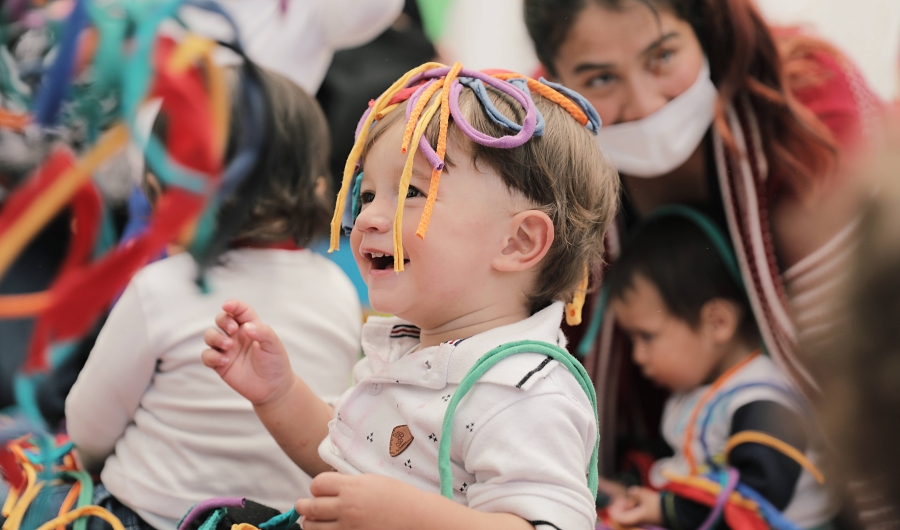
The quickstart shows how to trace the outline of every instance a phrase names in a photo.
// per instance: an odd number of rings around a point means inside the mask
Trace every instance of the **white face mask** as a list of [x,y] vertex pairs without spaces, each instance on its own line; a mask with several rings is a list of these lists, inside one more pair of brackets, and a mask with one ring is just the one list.
[[652,114],[639,120],[601,127],[597,136],[597,140],[604,154],[621,173],[631,176],[649,178],[665,175],[685,163],[700,143],[714,119],[717,90],[711,80],[708,64],[706,60],[694,85]]

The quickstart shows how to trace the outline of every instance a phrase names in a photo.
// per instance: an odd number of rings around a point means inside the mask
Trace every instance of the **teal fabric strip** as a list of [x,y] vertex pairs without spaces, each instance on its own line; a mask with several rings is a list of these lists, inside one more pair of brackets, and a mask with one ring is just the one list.
[[576,354],[582,358],[588,355],[592,346],[597,339],[602,322],[605,315],[609,294],[608,288],[604,285],[593,308],[588,326],[583,337],[576,350]]
[[[444,416],[438,458],[441,494],[448,499],[453,499],[452,469],[450,463],[450,454],[452,427],[455,411],[460,401],[486,372],[503,359],[521,353],[535,353],[547,356],[559,362],[571,372],[587,395],[593,409],[595,422],[598,422],[596,394],[590,378],[580,363],[565,350],[555,345],[540,341],[524,340],[507,343],[491,350],[481,357],[465,376],[451,398]],[[599,432],[593,448],[588,469],[588,487],[595,495],[598,489],[598,469]]]
[[282,513],[259,526],[259,530],[287,530],[297,523],[300,517],[299,513],[297,513],[294,507],[290,511]]
[[225,508],[218,508],[205,520],[198,530],[215,530],[217,525],[225,516],[227,512]]

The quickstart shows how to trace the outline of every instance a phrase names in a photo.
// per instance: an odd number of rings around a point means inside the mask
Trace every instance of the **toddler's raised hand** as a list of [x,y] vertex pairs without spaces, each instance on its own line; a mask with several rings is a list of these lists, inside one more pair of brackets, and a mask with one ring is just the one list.
[[283,344],[271,328],[259,319],[254,310],[248,304],[235,300],[227,300],[222,307],[223,311],[216,316],[215,322],[220,329],[209,328],[204,335],[205,342],[210,348],[202,352],[202,361],[206,366],[215,369],[226,383],[257,406],[272,402],[286,393],[295,379]]

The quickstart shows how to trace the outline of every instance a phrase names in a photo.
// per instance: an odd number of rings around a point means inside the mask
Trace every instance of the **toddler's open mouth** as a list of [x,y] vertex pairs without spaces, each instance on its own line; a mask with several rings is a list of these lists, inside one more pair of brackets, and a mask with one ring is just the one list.
[[[394,255],[376,252],[367,252],[363,255],[369,260],[372,265],[372,269],[377,270],[382,270],[393,269],[394,265]],[[408,264],[410,259],[403,259],[404,264]]]

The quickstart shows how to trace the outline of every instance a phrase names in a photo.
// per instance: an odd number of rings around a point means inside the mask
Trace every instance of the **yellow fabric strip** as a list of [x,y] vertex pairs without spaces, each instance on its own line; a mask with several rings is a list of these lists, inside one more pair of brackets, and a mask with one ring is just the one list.
[[441,105],[441,99],[437,99],[425,112],[415,129],[410,147],[407,154],[407,158],[400,181],[398,196],[398,200],[393,229],[394,261],[394,272],[400,272],[404,270],[403,263],[403,250],[402,231],[403,213],[406,196],[411,178],[414,160],[417,152],[419,141],[432,118]]
[[[450,114],[449,96],[452,83],[456,78],[462,67],[461,63],[456,62],[446,76],[444,82],[444,87],[440,97],[441,105],[439,138],[437,143],[436,156],[443,162],[445,157]],[[426,204],[415,235],[424,240],[428,227],[437,195],[442,170],[433,169]]]
[[730,452],[737,446],[746,443],[756,443],[770,447],[778,451],[794,460],[811,474],[819,484],[823,484],[825,480],[824,476],[810,460],[798,450],[785,442],[766,433],[757,431],[741,431],[728,439],[724,452],[726,461]]
[[112,526],[113,530],[125,530],[120,520],[107,510],[99,506],[90,505],[78,508],[46,523],[40,526],[37,530],[54,530],[58,526],[64,526],[80,518],[88,516],[95,516],[101,518]]
[[429,62],[411,70],[399,79],[380,96],[364,122],[345,165],[341,188],[338,193],[331,226],[331,234],[329,252],[333,252],[339,248],[341,224],[346,198],[356,165],[359,160],[371,126],[377,115],[386,109],[391,98],[400,90],[405,87],[409,79],[418,74],[434,68],[445,66],[435,62]]
[[242,523],[238,524],[233,524],[231,530],[258,530],[258,528],[248,523]]
[[72,196],[100,165],[127,145],[129,136],[127,129],[123,124],[118,124],[103,135],[97,143],[75,166],[67,171],[42,194],[36,198],[18,220],[4,234],[0,234],[0,278],[21,251],[50,219],[64,206],[68,203]]
[[571,302],[566,304],[565,311],[566,323],[571,326],[576,326],[580,324],[582,320],[582,311],[586,298],[586,294],[589,282],[589,270],[587,265],[584,270],[583,276],[581,281],[573,294],[573,298]]
[[36,472],[33,466],[27,461],[19,461],[26,473],[27,479],[27,487],[11,509],[7,519],[2,526],[2,530],[19,530],[21,523],[28,508],[42,488],[44,484],[43,482],[37,482]]
[[388,106],[377,114],[376,120],[380,120],[400,106],[405,102],[397,103]]

